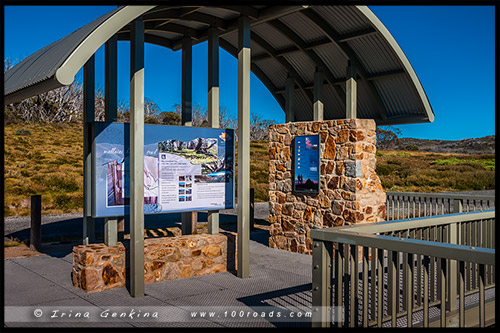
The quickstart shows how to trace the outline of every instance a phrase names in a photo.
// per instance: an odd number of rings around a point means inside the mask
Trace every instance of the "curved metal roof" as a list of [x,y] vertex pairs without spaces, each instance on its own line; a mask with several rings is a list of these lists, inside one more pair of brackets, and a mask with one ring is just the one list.
[[116,9],[35,53],[24,60],[5,73],[5,104],[12,103],[48,90],[72,83],[75,75],[96,50],[116,33],[119,40],[129,40],[130,21],[142,15],[145,26],[145,41],[175,50],[181,49],[183,36],[190,36],[195,44],[206,41],[209,27],[215,27],[219,30],[221,47],[236,57],[237,53],[237,21],[240,14],[250,17],[252,58],[251,70],[265,85],[284,109],[285,82],[288,74],[292,75],[296,81],[295,114],[297,121],[312,120],[312,113],[314,72],[317,67],[324,72],[324,119],[336,119],[345,118],[345,79],[348,60],[356,66],[358,79],[358,118],[374,118],[379,125],[430,122],[434,121],[434,114],[421,84],[411,65],[396,41],[376,16],[365,6],[124,6]]

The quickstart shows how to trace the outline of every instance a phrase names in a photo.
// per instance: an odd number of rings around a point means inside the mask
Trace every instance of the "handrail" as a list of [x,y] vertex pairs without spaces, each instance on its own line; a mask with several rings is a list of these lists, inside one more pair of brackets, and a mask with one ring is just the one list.
[[475,247],[437,242],[396,237],[392,236],[375,235],[366,233],[353,232],[346,230],[334,230],[337,228],[329,228],[327,229],[314,229],[310,231],[311,237],[315,240],[325,241],[367,247],[378,248],[390,251],[394,251],[454,260],[479,263],[477,264],[495,265],[495,250],[493,249]]
[[489,219],[495,218],[495,209],[477,212],[460,213],[448,214],[430,217],[422,217],[387,221],[370,223],[357,224],[346,226],[311,230],[311,234],[315,230],[321,230],[325,231],[333,228],[335,231],[348,230],[353,232],[376,233],[405,230],[409,230],[419,228],[453,223],[457,223],[469,221]]
[[386,191],[386,195],[412,196],[428,198],[433,198],[454,199],[458,199],[481,200],[495,200],[495,195],[492,196],[488,195],[475,195],[463,194],[441,193],[430,193],[408,192],[398,192]]

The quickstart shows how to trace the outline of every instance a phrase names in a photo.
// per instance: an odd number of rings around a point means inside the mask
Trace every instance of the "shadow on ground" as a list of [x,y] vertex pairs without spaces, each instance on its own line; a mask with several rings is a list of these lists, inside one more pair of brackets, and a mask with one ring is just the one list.
[[[61,258],[66,256],[71,253],[74,246],[81,244],[83,229],[83,218],[73,218],[44,224],[41,225],[42,242],[42,247],[40,252],[54,257]],[[174,227],[181,227],[181,213],[173,213],[169,214],[145,215],[145,229],[149,230],[162,229]],[[229,232],[237,232],[237,216],[226,214],[219,214],[220,229]],[[268,230],[257,229],[251,230],[250,239],[268,247]],[[95,218],[96,243],[100,243],[104,241],[104,218]],[[26,228],[6,235],[4,237],[21,240],[29,240],[30,236],[30,229]],[[208,213],[198,212],[198,224],[208,223]],[[128,234],[130,229],[129,217],[125,216],[125,234]],[[265,225],[269,222],[259,219],[255,219],[255,225]],[[146,237],[165,237],[161,234],[157,234],[156,236],[152,233],[148,232]],[[173,235],[169,232],[169,236]]]

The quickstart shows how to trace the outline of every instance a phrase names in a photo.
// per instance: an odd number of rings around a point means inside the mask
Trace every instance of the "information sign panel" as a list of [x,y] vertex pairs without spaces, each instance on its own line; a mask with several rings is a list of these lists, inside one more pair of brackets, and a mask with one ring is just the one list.
[[320,177],[319,168],[320,154],[319,135],[310,135],[306,136],[296,136],[294,139],[294,145],[293,186],[294,192],[311,193],[316,193],[320,191],[319,175]]
[[[146,124],[144,132],[144,214],[207,210],[215,210],[233,208],[234,202],[234,131],[230,129],[220,129]],[[93,210],[93,217],[118,216],[127,215],[129,211],[130,190],[129,167],[130,148],[129,123],[101,123],[94,123],[95,138],[93,148],[93,156],[95,199]]]

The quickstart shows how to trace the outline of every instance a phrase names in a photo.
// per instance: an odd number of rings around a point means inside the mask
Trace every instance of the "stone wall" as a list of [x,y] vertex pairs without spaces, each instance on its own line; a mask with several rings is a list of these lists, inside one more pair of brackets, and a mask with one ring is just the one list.
[[[235,262],[234,236],[230,235],[219,234],[215,235],[201,234],[199,235],[188,235],[172,237],[150,238],[144,240],[144,265],[145,283],[169,280],[221,272],[234,268]],[[126,285],[128,266],[128,243],[120,243],[110,247],[102,244],[81,245],[73,247],[73,264],[72,275],[73,285],[87,292],[93,292],[122,287]]]
[[[271,126],[269,132],[269,182],[270,214],[269,220],[271,224],[269,246],[294,252],[312,254],[312,241],[309,235],[310,228],[318,228],[347,225],[355,223],[384,221],[386,217],[386,194],[375,171],[376,163],[376,126],[374,120],[366,119],[348,119],[311,122],[299,122],[275,125]],[[319,134],[321,139],[320,194],[298,194],[292,192],[292,145],[294,136]]]

